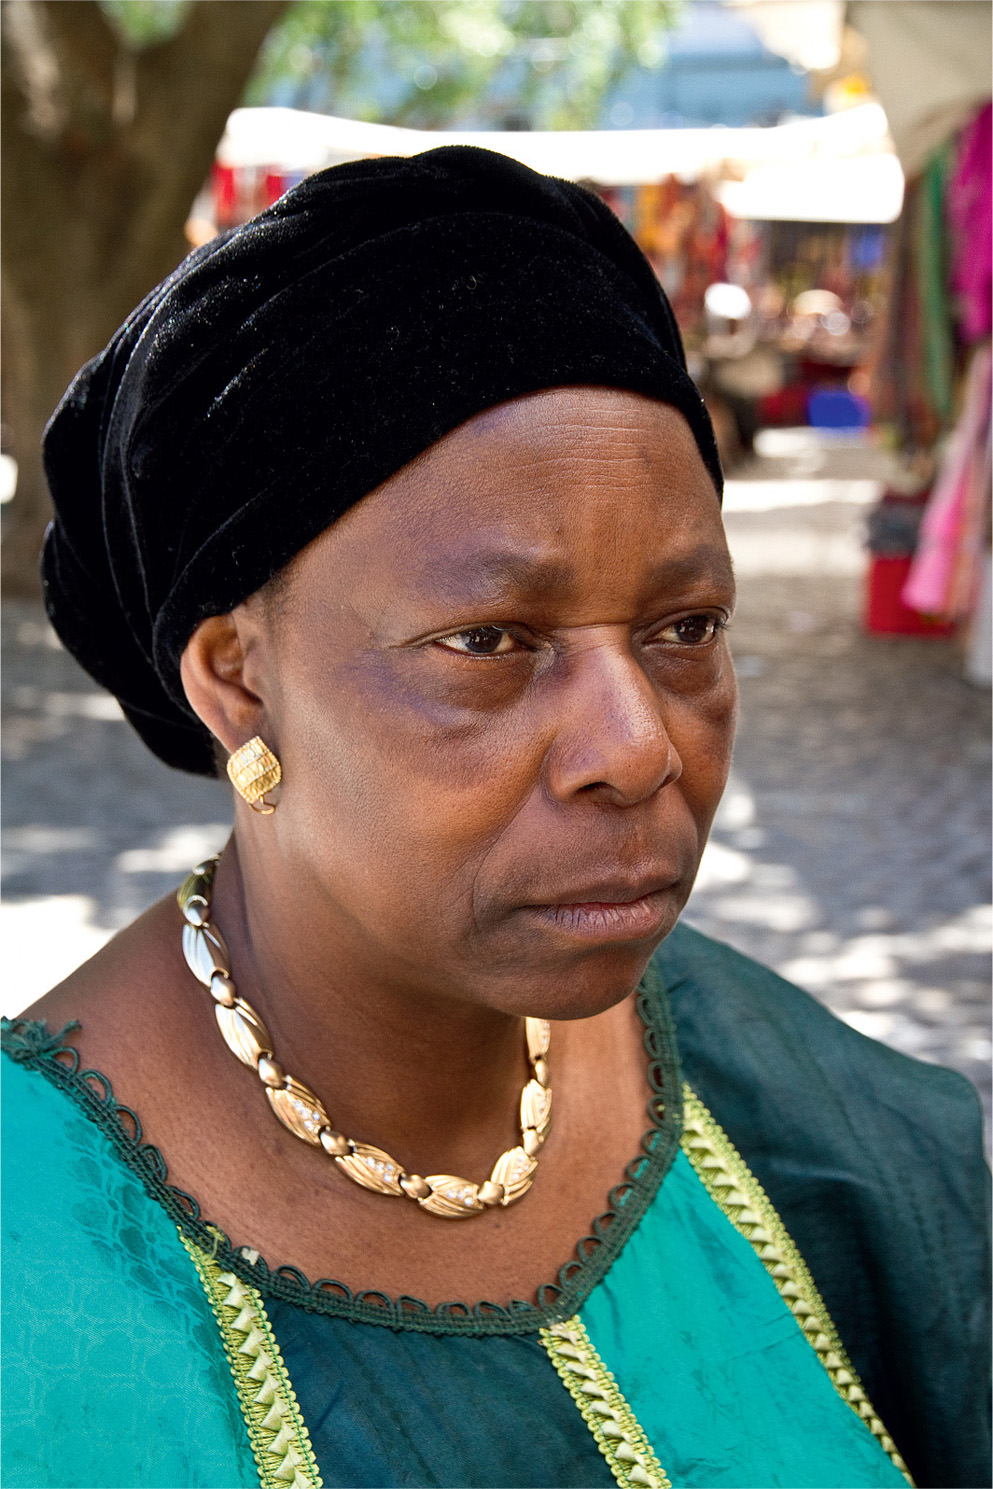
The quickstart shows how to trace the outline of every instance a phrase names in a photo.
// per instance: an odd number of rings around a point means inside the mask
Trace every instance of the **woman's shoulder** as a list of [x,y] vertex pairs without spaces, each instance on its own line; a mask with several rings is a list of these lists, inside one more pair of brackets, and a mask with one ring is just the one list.
[[751,959],[682,925],[657,952],[655,962],[669,998],[683,1075],[726,1131],[768,1195],[802,1254],[877,1411],[925,1483],[979,1483],[987,1469],[984,1377],[989,1373],[988,1171],[984,1161],[981,1111],[976,1091],[963,1076],[894,1051],[850,1028],[809,995]]
[[86,1273],[100,1274],[101,1284],[121,1272],[121,1258],[128,1250],[138,1228],[149,1266],[143,1274],[146,1289],[168,1288],[187,1271],[174,1219],[153,1198],[148,1190],[165,1181],[164,1165],[158,1152],[144,1142],[138,1116],[115,1100],[109,1081],[100,1071],[83,1069],[73,1041],[78,1025],[53,1028],[40,1019],[3,1020],[0,1037],[5,1057],[2,1082],[3,1180],[2,1230],[6,1264],[24,1272],[24,1289],[33,1290],[40,1269],[78,1280]]
[[982,1110],[976,1088],[960,1073],[904,1055],[853,1029],[807,993],[749,957],[682,924],[656,954],[655,965],[667,993],[683,1075],[726,1130],[778,1203],[802,1209],[801,1230],[807,1217],[825,1218],[843,1195],[847,1212],[878,1210],[877,1218],[891,1236],[901,1215],[922,1233],[958,1226],[969,1257],[987,1214],[988,1172],[984,1159]]
[[813,1081],[822,1094],[850,1109],[905,1125],[929,1134],[931,1142],[954,1153],[982,1153],[982,1117],[978,1095],[971,1081],[957,1072],[904,1054],[854,1030],[815,998],[758,961],[681,922],[653,959],[664,985],[677,1032],[680,1055],[687,1078],[709,1087],[717,1077],[726,1092],[730,1084],[751,1087],[757,1076],[782,1099],[793,1082],[802,1082],[807,1110]]
[[[4,1023],[2,1217],[4,1364],[3,1462],[9,1483],[138,1483],[154,1461],[159,1482],[247,1482],[244,1437],[224,1355],[213,1326],[210,1307],[172,1218],[146,1192],[162,1161],[143,1141],[134,1115],[115,1102],[107,1081],[79,1068],[71,1028],[55,1031],[34,1020]],[[39,1423],[61,1423],[60,1432],[39,1432]],[[131,1163],[121,1162],[115,1147],[130,1149]],[[195,1478],[204,1467],[214,1478]]]
[[[50,1025],[42,1018],[0,1019],[0,1045],[5,1056],[0,1093],[2,1104],[4,1215],[5,1239],[22,1240],[21,1214],[28,1212],[43,1226],[52,1221],[50,1241],[58,1241],[68,1230],[58,1213],[87,1198],[104,1164],[115,1176],[120,1170],[98,1128],[112,1121],[109,1085],[97,1072],[82,1071],[72,1040],[78,1024]],[[93,1120],[98,1107],[105,1110],[103,1125]]]

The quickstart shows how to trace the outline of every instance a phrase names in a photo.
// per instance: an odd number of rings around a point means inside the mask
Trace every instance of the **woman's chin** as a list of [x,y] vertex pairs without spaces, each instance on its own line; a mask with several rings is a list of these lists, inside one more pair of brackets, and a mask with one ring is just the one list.
[[677,916],[671,916],[662,927],[645,938],[603,942],[571,947],[571,955],[545,956],[526,962],[520,958],[493,981],[478,1000],[513,1014],[559,1020],[585,1019],[604,1012],[629,996],[639,985],[654,951],[673,927]]

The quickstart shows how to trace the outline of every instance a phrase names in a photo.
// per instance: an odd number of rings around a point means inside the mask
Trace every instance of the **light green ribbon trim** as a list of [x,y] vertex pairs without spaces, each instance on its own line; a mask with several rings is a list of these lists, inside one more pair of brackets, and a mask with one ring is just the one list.
[[911,1487],[914,1483],[900,1454],[868,1398],[800,1252],[787,1231],[773,1204],[721,1127],[688,1085],[683,1085],[684,1116],[681,1146],[711,1198],[750,1245],[774,1282],[780,1294],[827,1373],[838,1395],[858,1415]]
[[262,1489],[322,1489],[322,1481],[304,1420],[259,1292],[246,1284],[180,1233],[180,1237],[196,1267],[218,1325],[235,1383]]
[[671,1483],[633,1412],[595,1348],[580,1318],[576,1315],[565,1322],[540,1330],[541,1340],[556,1370],[579,1409],[617,1483],[626,1489],[633,1485],[641,1489],[672,1489]]

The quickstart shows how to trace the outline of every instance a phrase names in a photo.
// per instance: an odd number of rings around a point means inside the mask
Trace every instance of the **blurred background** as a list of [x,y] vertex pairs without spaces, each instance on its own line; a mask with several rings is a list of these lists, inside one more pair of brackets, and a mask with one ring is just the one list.
[[685,918],[784,972],[864,1033],[969,1074],[989,1104],[990,380],[990,7],[986,0],[98,0],[4,0],[2,61],[3,501],[3,925],[8,975],[4,1011],[14,1016],[225,840],[231,813],[227,786],[170,772],[143,749],[116,707],[66,656],[47,624],[38,596],[37,555],[49,508],[38,449],[44,424],[76,369],[102,347],[130,308],[195,245],[259,212],[307,174],[343,160],[415,152],[446,141],[477,142],[598,190],[639,241],[674,304],[692,369],[712,411],[728,476],[725,512],[742,595],[731,636],[743,697],[734,773]]

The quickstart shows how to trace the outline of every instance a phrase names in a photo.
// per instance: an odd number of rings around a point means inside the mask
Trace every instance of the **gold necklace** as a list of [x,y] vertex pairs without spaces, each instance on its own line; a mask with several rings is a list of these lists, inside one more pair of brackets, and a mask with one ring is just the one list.
[[431,1214],[448,1219],[462,1219],[517,1201],[530,1189],[537,1169],[537,1156],[550,1128],[552,1092],[548,1084],[547,1056],[551,1029],[546,1019],[525,1018],[526,1047],[531,1074],[522,1091],[520,1106],[521,1144],[501,1154],[488,1179],[479,1185],[449,1173],[424,1176],[409,1173],[383,1149],[351,1140],[335,1129],[322,1103],[308,1087],[287,1073],[274,1055],[271,1038],[261,1017],[237,992],[231,976],[229,953],[223,937],[209,919],[216,857],[201,862],[184,881],[176,895],[184,918],[182,941],[184,956],[193,975],[212,992],[218,1026],[227,1046],[239,1060],[258,1074],[275,1115],[290,1132],[311,1145],[321,1147],[353,1181],[378,1193],[410,1198]]

